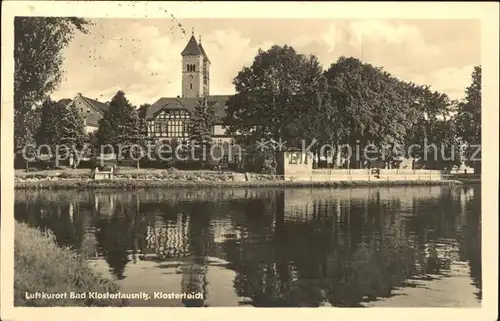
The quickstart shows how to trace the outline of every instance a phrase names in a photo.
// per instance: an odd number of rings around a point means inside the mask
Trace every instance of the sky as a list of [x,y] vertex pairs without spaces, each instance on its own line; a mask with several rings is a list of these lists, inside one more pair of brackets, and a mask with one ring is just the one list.
[[453,99],[463,99],[465,89],[470,83],[473,66],[480,64],[480,20],[358,20],[318,19],[188,19],[178,20],[153,18],[147,19],[108,19],[94,19],[88,34],[76,34],[73,40],[63,52],[65,76],[60,86],[52,95],[53,99],[72,98],[78,93],[102,101],[109,101],[118,90],[123,90],[130,101],[137,106],[146,103],[152,104],[161,97],[174,97],[181,94],[181,54],[193,30],[197,39],[201,36],[202,43],[211,62],[211,94],[234,94],[233,79],[243,67],[251,65],[259,48],[267,51],[273,44],[293,46],[298,53],[317,55],[325,70],[341,56],[352,56],[379,67],[401,79],[423,85],[430,85],[432,89],[448,94]]

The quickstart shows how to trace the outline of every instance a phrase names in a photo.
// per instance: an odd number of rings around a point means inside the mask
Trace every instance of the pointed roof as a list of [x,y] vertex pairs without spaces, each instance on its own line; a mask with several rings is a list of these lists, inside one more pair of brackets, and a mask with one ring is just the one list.
[[201,51],[197,42],[194,36],[195,35],[192,35],[185,48],[181,53],[182,56],[196,56],[203,55],[202,51]]
[[210,61],[201,43],[201,39],[200,38],[199,47],[199,48],[206,61],[208,61],[210,64]]
[[82,98],[86,100],[88,102],[96,109],[102,113],[103,113],[109,109],[109,105],[105,103],[103,103],[94,99],[82,96]]

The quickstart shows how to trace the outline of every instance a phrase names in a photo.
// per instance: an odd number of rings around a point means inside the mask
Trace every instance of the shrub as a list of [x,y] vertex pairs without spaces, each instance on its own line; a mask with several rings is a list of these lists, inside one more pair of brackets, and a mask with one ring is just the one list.
[[[78,257],[76,253],[67,248],[62,248],[57,245],[53,234],[47,231],[42,231],[30,227],[23,223],[15,223],[14,270],[14,306],[100,306],[123,305],[127,302],[119,300],[96,300],[92,299],[78,300],[69,298],[69,292],[81,293],[86,292],[113,293],[118,292],[118,286],[111,280],[103,277],[89,267],[83,258]],[[68,299],[44,299],[28,300],[24,294],[36,292],[53,293],[68,293]]]

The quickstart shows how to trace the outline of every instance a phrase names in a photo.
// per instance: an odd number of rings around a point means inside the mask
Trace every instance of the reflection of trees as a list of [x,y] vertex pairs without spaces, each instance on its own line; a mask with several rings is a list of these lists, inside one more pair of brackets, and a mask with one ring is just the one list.
[[85,213],[80,211],[80,206],[74,203],[56,203],[50,202],[45,204],[26,202],[16,202],[14,210],[16,220],[27,223],[28,225],[51,230],[55,235],[57,242],[60,246],[66,246],[77,250],[81,249],[85,233],[83,224],[85,219],[84,217]]
[[[466,202],[465,210],[463,214],[465,218],[460,227],[462,231],[460,239],[460,255],[462,259],[469,262],[471,276],[474,284],[478,289],[477,298],[482,299],[482,281],[481,268],[482,268],[481,259],[481,187],[479,186],[472,190],[473,194]],[[461,197],[466,197],[465,192]]]
[[[251,298],[254,306],[317,306],[326,300],[335,306],[356,306],[362,301],[390,295],[392,289],[397,286],[404,286],[408,279],[420,275],[442,273],[456,259],[469,260],[473,281],[481,289],[481,235],[480,190],[475,188],[473,195],[463,194],[461,189],[440,188],[431,190],[420,189],[416,197],[391,195],[390,191],[382,189],[369,190],[368,197],[357,197],[347,192],[339,196],[309,198],[302,202],[295,198],[291,214],[286,190],[250,190],[230,200],[222,200],[229,192],[198,192],[194,191],[166,193],[159,191],[146,192],[137,196],[130,194],[118,196],[112,214],[95,219],[102,206],[94,207],[92,194],[81,196],[74,202],[69,194],[62,198],[54,195],[24,200],[15,198],[15,218],[31,225],[51,229],[56,235],[59,244],[71,246],[82,251],[91,251],[91,247],[84,242],[94,230],[100,249],[115,276],[123,277],[129,254],[152,251],[158,259],[176,258],[184,262],[180,268],[183,292],[202,291],[207,295],[206,256],[215,256],[232,262],[229,267],[235,271],[234,288],[239,296]],[[215,223],[232,227],[221,234],[229,233],[216,242],[214,234]],[[203,306],[203,301],[185,300],[185,306]],[[458,240],[458,254],[453,252]],[[456,201],[459,193],[462,201]]]
[[137,199],[132,199],[130,203],[120,203],[114,209],[111,217],[104,217],[99,220],[97,224],[97,239],[104,257],[110,268],[113,275],[120,279],[124,278],[125,267],[129,261],[128,253],[132,253],[132,257],[135,259],[137,251],[144,247],[146,232],[145,228],[146,224],[144,216],[140,212],[140,208]]
[[132,221],[132,217],[129,216],[128,209],[118,205],[113,214],[110,218],[99,220],[98,225],[97,239],[100,245],[103,254],[108,264],[113,275],[119,279],[125,278],[123,274],[127,263],[129,262],[128,255],[128,250],[131,246],[132,241],[130,233],[130,229]]
[[227,240],[224,247],[237,275],[234,281],[235,288],[240,296],[251,298],[255,306],[316,306],[326,299],[334,306],[355,306],[365,300],[389,296],[394,287],[404,286],[408,279],[419,274],[432,273],[441,273],[451,262],[450,256],[441,256],[440,251],[448,249],[441,239],[457,238],[455,209],[458,205],[447,192],[439,198],[415,199],[410,219],[401,215],[403,203],[398,197],[381,199],[379,192],[373,193],[369,199],[314,201],[311,208],[313,212],[308,219],[285,221],[284,192],[277,192],[273,200],[261,198],[260,202],[275,202],[275,222],[273,231],[272,213],[259,213],[260,221],[253,220],[252,209],[269,207],[255,205],[251,199],[241,203],[232,223],[243,232],[239,240]]

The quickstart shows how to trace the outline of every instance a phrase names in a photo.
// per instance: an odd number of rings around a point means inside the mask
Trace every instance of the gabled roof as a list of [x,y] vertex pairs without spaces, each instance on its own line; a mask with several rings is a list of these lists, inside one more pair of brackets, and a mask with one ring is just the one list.
[[[168,110],[183,109],[189,112],[189,113],[193,113],[196,107],[200,105],[202,102],[201,98],[173,98],[163,97],[150,106],[148,108],[146,114],[146,120],[153,120],[159,112],[166,109]],[[229,96],[223,95],[217,95],[215,96],[209,96],[208,101],[208,106],[214,109],[215,123],[221,125],[226,115],[225,107]]]
[[[80,99],[83,101],[93,109],[93,112],[85,114],[86,126],[92,126],[97,127],[99,120],[103,118],[104,112],[109,109],[109,105],[90,98],[84,96],[79,93],[74,99]],[[58,101],[61,106],[67,106],[74,101],[70,99],[66,98]]]
[[89,104],[95,109],[100,112],[103,113],[108,110],[109,106],[107,104],[97,101],[97,100],[82,96],[81,94],[80,97]]
[[182,56],[196,56],[203,55],[203,54],[194,36],[195,35],[192,35],[185,48],[181,53]]

